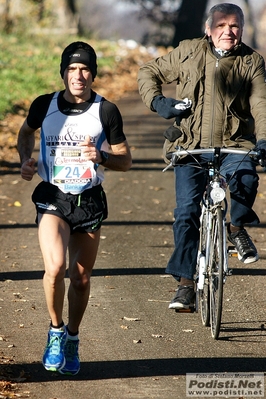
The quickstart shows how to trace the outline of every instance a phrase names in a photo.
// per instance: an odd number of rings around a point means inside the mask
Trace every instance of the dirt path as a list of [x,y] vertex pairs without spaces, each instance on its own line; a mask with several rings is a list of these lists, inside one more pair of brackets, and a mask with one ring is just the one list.
[[72,399],[76,396],[86,399],[183,399],[186,395],[186,373],[197,372],[265,372],[265,250],[265,213],[266,175],[260,173],[260,187],[255,207],[263,223],[257,228],[250,228],[249,232],[256,243],[261,259],[255,264],[246,266],[233,259],[229,260],[234,273],[226,281],[222,331],[220,340],[212,341],[209,329],[202,326],[198,314],[177,314],[167,309],[176,287],[175,281],[163,272],[173,248],[172,227],[172,212],[174,207],[173,172],[162,173],[163,164],[161,152],[163,142],[162,131],[170,124],[145,108],[136,92],[117,103],[124,117],[125,129],[132,151],[134,161],[132,169],[126,173],[106,171],[105,189],[109,200],[109,217],[102,229],[100,249],[92,280],[91,298],[80,331],[81,371],[75,379],[44,371],[41,362],[49,321],[45,303],[42,284],[43,266],[37,239],[37,230],[34,223],[35,213],[30,197],[38,178],[30,183],[21,180],[16,160],[1,170],[0,183],[0,230],[1,250],[0,295],[0,326],[1,376],[13,382],[15,391],[0,397],[42,399]]

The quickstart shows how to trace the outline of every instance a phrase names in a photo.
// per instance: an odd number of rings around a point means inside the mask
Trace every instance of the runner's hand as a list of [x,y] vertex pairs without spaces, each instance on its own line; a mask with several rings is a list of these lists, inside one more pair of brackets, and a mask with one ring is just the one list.
[[102,161],[101,156],[99,151],[91,140],[90,136],[87,136],[84,141],[80,143],[80,146],[83,147],[83,155],[88,161],[92,161],[94,163],[98,163]]
[[26,180],[29,181],[31,181],[35,172],[35,164],[36,162],[34,158],[30,158],[22,163],[21,170],[21,177]]

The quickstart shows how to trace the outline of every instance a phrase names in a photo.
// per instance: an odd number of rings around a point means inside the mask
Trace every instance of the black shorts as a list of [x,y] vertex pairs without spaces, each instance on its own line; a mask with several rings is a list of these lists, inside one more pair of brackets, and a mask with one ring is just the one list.
[[86,190],[80,194],[76,195],[68,193],[68,194],[63,193],[58,187],[48,182],[41,182],[35,189],[32,195],[32,200],[35,204],[37,213],[36,222],[38,225],[38,214],[50,214],[55,215],[63,219],[69,224],[72,234],[77,231],[80,232],[85,233],[97,231],[101,226],[103,220],[107,218],[108,212],[106,196],[102,186],[98,185]]

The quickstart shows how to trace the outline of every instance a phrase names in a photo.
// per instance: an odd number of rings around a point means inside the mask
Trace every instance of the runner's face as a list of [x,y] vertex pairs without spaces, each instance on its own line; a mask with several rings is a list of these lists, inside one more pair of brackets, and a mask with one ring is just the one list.
[[242,35],[243,29],[241,25],[240,17],[235,14],[229,15],[219,12],[215,12],[213,16],[213,22],[211,27],[206,24],[206,32],[208,36],[211,36],[213,44],[217,48],[227,51],[229,51],[237,45],[240,41]]
[[64,76],[63,78],[66,89],[64,97],[68,101],[76,103],[87,101],[90,97],[91,93],[91,87],[93,79],[90,69],[84,64],[78,63],[73,63],[68,66],[64,72]]

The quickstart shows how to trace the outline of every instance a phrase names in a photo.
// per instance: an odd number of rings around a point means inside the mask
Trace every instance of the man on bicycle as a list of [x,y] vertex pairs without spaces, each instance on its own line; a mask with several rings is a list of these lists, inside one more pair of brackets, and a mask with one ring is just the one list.
[[[140,68],[138,79],[140,94],[144,102],[150,109],[166,119],[176,118],[173,126],[165,132],[166,141],[164,147],[165,153],[173,151],[177,145],[186,149],[220,147],[233,147],[241,149],[266,149],[266,98],[265,65],[263,57],[242,42],[242,36],[244,24],[244,16],[241,8],[234,4],[223,3],[212,6],[206,20],[204,37],[181,41],[178,47],[166,55],[149,62]],[[172,275],[180,284],[175,296],[168,307],[176,309],[188,308],[194,299],[193,278],[196,266],[199,236],[199,219],[201,211],[200,205],[206,181],[205,171],[187,166],[192,164],[192,158],[188,156],[175,166],[176,207],[174,211],[175,221],[173,225],[175,248],[167,266],[166,272]],[[241,162],[243,156],[234,154],[223,155],[222,163],[224,174],[229,183],[231,200],[230,221],[228,228],[228,238],[237,250],[239,259],[246,264],[259,260],[258,253],[245,228],[245,224],[256,224],[260,221],[252,209],[255,199],[259,180],[254,164],[248,156]],[[176,99],[163,97],[162,84],[176,82]],[[208,162],[208,156],[204,155],[197,157],[200,163]]]

